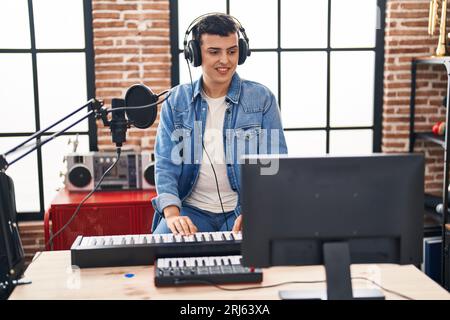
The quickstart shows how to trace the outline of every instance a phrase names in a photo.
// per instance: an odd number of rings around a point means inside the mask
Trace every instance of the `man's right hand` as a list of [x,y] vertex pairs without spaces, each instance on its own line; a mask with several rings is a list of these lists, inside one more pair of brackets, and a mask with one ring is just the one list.
[[193,224],[190,218],[186,216],[181,216],[178,207],[174,206],[169,206],[164,209],[164,214],[168,228],[175,234],[187,235],[191,235],[198,231],[197,227]]

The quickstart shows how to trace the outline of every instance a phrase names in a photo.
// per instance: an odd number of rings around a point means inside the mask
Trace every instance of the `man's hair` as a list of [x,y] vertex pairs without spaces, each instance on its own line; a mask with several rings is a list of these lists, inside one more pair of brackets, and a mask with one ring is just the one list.
[[238,32],[238,27],[234,19],[230,16],[226,14],[219,14],[210,15],[205,17],[199,21],[192,31],[193,39],[200,41],[201,34],[209,34],[223,36],[227,36],[233,33]]

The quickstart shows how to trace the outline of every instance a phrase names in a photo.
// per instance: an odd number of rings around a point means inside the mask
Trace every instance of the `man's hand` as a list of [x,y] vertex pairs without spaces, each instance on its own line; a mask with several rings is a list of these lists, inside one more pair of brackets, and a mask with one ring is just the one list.
[[236,219],[232,229],[233,232],[237,232],[241,231],[242,227],[242,215],[243,214],[239,215]]
[[191,235],[198,231],[197,227],[193,224],[190,218],[186,216],[180,216],[179,208],[175,206],[169,206],[164,209],[164,214],[168,228],[175,234],[187,235]]

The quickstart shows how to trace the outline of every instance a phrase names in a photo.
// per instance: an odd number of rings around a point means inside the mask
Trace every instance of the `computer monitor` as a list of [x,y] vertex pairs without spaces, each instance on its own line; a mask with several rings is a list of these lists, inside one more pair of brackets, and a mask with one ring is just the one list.
[[[296,157],[285,155],[265,155],[245,156],[245,163],[241,164],[243,226],[242,261],[245,266],[259,267],[324,264],[326,269],[327,291],[317,292],[321,298],[336,299],[350,299],[365,294],[351,290],[350,263],[391,263],[420,265],[422,258],[424,192],[424,157],[417,154],[374,154],[365,156],[353,156]],[[297,298],[288,292],[280,292],[281,298]]]

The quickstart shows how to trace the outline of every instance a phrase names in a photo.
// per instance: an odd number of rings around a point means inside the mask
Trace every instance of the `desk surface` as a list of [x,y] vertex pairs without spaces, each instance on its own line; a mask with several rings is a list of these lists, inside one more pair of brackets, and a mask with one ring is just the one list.
[[[278,290],[299,289],[314,289],[324,287],[324,283],[314,284],[290,284],[277,287],[230,292],[221,290],[211,286],[203,286],[160,288],[154,287],[154,266],[117,267],[109,268],[75,269],[72,273],[70,266],[70,251],[54,251],[52,252],[43,252],[36,261],[31,264],[25,273],[25,277],[34,283],[16,287],[9,299],[158,299],[177,300],[214,299],[229,300],[248,299],[255,300],[264,299],[269,300],[278,299]],[[450,299],[450,294],[445,290],[412,265],[402,266],[391,264],[379,265],[351,265],[352,277],[367,277],[389,290],[395,291],[414,299]],[[227,285],[226,288],[239,288],[251,286],[265,286],[288,281],[304,281],[321,280],[325,278],[324,268],[320,266],[308,266],[306,267],[276,267],[264,269],[264,281],[260,284],[249,284]],[[369,282],[364,280],[353,280],[353,288],[371,288],[375,287]],[[386,299],[403,299],[393,294],[385,291]],[[125,274],[135,274],[129,279]]]

